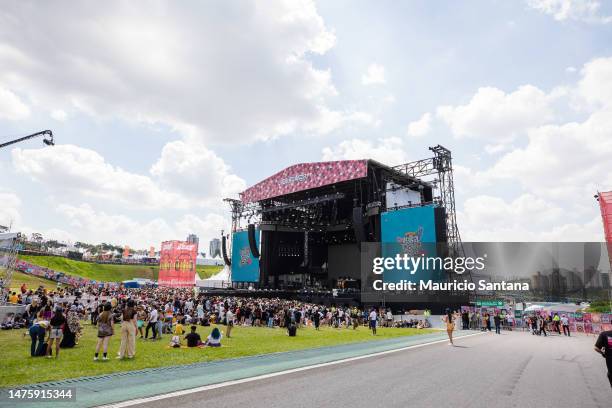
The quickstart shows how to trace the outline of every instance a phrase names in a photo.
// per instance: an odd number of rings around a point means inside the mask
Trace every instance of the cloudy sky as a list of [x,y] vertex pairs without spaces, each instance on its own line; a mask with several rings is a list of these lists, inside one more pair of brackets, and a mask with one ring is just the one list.
[[228,226],[228,208],[222,201],[290,164],[324,160],[372,158],[391,165],[428,157],[428,147],[439,143],[451,149],[454,157],[459,227],[464,241],[601,240],[603,234],[594,192],[612,188],[612,5],[599,0],[455,1],[290,1],[148,2],[146,8],[138,2],[39,2],[8,0],[0,7],[0,141],[52,128],[58,145],[45,149],[39,139],[0,151],[0,224],[62,240],[103,241],[143,248],[166,239],[182,239],[191,231],[207,241]]

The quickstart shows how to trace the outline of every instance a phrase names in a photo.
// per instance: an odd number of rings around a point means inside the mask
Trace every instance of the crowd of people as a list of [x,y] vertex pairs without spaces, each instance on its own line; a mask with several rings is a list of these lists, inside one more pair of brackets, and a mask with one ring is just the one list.
[[[298,329],[307,326],[319,330],[322,326],[354,330],[363,325],[368,326],[376,336],[377,326],[422,328],[431,327],[426,319],[395,322],[390,309],[380,308],[363,309],[353,306],[329,306],[277,298],[214,296],[198,294],[191,289],[182,289],[158,287],[127,288],[123,287],[104,287],[93,285],[77,288],[59,288],[50,292],[42,287],[35,290],[29,290],[23,285],[18,293],[11,293],[11,303],[25,305],[25,312],[6,321],[6,328],[27,328],[31,339],[31,356],[59,357],[60,349],[73,347],[79,343],[85,320],[97,328],[97,341],[94,353],[94,360],[107,360],[110,337],[118,335],[122,338],[117,358],[134,358],[137,338],[146,341],[160,341],[165,334],[171,336],[167,347],[220,347],[222,337],[231,338],[232,329],[235,325],[286,329],[288,336],[295,336]],[[213,326],[209,335],[202,339],[197,331],[199,326],[206,327]],[[214,325],[224,325],[224,334]]]

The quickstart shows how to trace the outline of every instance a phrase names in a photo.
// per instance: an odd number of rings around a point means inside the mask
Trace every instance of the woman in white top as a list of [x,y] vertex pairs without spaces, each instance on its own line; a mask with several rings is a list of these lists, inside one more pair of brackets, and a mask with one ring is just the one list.
[[219,329],[215,327],[207,338],[206,343],[205,341],[205,346],[214,347],[220,347],[221,345],[221,341],[222,335]]

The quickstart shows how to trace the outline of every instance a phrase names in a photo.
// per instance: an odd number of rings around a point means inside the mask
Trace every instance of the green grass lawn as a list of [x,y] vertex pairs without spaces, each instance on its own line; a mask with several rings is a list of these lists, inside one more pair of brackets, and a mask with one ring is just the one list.
[[[42,256],[20,255],[18,259],[37,265],[45,267],[61,272],[99,281],[108,281],[117,282],[137,278],[157,279],[159,270],[158,266],[132,265],[99,264],[74,260],[62,257],[54,256]],[[223,267],[199,265],[195,267],[201,279],[205,279],[220,271]]]
[[12,290],[18,291],[23,283],[25,283],[27,288],[35,290],[41,285],[49,290],[55,290],[57,287],[57,283],[47,279],[41,278],[23,273],[14,270],[10,286]]
[[[93,362],[93,355],[97,338],[95,328],[86,323],[80,343],[74,349],[61,349],[59,359],[49,359],[42,357],[30,358],[30,336],[23,337],[24,330],[0,331],[0,387],[4,387],[32,383],[156,367],[177,365],[294,350],[342,344],[362,341],[375,340],[430,333],[435,331],[411,329],[380,328],[375,338],[366,327],[360,327],[356,330],[344,329],[322,328],[319,332],[311,328],[299,329],[297,337],[288,337],[284,329],[276,329],[245,327],[235,327],[232,332],[232,338],[222,340],[223,347],[218,348],[172,349],[166,347],[170,339],[170,335],[165,335],[162,341],[146,341],[137,339],[135,359],[119,361],[115,359],[119,348],[120,338],[119,334],[112,337],[109,348],[109,361]],[[203,338],[209,334],[212,328],[198,326],[198,331]],[[117,324],[116,333],[121,332]]]

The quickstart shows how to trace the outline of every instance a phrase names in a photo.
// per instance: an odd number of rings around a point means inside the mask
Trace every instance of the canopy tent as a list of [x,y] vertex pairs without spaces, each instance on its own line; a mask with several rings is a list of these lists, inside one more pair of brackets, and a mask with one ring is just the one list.
[[207,279],[201,280],[196,280],[196,287],[215,288],[225,288],[231,284],[231,272],[229,266],[225,265],[221,271]]

